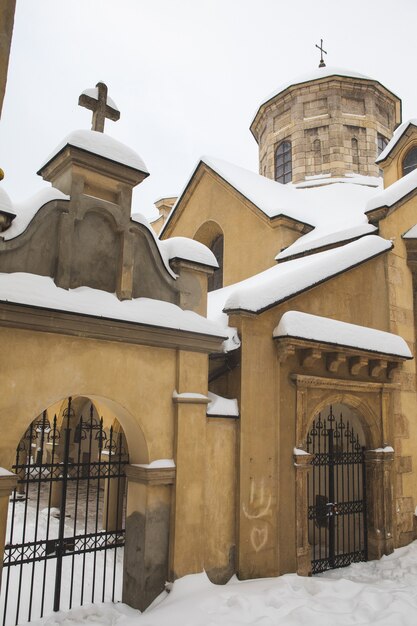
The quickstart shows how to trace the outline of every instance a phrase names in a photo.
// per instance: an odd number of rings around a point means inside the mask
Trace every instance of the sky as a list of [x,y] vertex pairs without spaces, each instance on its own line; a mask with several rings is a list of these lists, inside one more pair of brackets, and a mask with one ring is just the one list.
[[72,130],[91,127],[91,112],[77,105],[81,91],[103,80],[122,114],[118,122],[107,121],[105,132],[137,151],[146,163],[150,176],[134,190],[132,211],[153,218],[158,216],[153,203],[160,198],[180,194],[201,155],[212,155],[257,172],[257,145],[248,128],[258,107],[279,85],[318,67],[320,53],[314,46],[323,38],[327,65],[348,68],[377,79],[403,99],[403,119],[417,116],[417,78],[414,67],[417,56],[417,0],[343,0],[126,0],[17,0],[17,5],[6,93],[0,124],[0,166],[5,172],[3,186],[13,201],[21,201],[47,185],[36,173],[56,145]]

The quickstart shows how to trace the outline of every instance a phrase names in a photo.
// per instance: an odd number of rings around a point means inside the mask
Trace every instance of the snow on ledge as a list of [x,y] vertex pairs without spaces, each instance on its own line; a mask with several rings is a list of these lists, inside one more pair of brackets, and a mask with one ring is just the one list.
[[171,468],[172,468],[176,467],[175,463],[173,459],[157,459],[159,460],[155,460],[148,464],[133,464],[134,467],[139,467],[147,469]]
[[228,399],[208,391],[208,397],[210,401],[207,408],[207,416],[224,417],[239,417],[239,413],[238,402],[236,399]]
[[389,155],[400,140],[401,138],[406,132],[411,125],[417,127],[417,119],[413,118],[408,120],[403,123],[395,130],[391,139],[388,143],[383,151],[379,155],[375,162],[375,163],[379,163],[385,160]]
[[79,287],[75,289],[66,290],[56,286],[52,278],[28,273],[0,273],[0,301],[11,303],[82,314],[100,318],[117,320],[152,326],[192,332],[215,336],[223,339],[227,337],[227,333],[221,326],[210,321],[195,312],[183,310],[178,306],[168,302],[147,298],[140,298],[120,301],[115,294],[87,287]]
[[402,199],[417,188],[417,170],[414,170],[393,183],[382,192],[369,199],[366,205],[366,214],[376,209],[385,207],[389,208]]
[[403,239],[416,239],[417,237],[417,224],[415,225],[405,233],[402,236]]
[[333,344],[410,359],[412,355],[405,340],[401,337],[391,333],[315,315],[294,311],[287,311],[282,317],[278,325],[273,332],[273,338],[286,337],[297,338]]
[[197,263],[215,268],[219,267],[217,260],[213,253],[208,247],[201,243],[192,239],[184,237],[174,237],[164,240],[159,240],[159,245],[169,259],[177,258]]
[[394,452],[394,448],[391,446],[387,446],[378,448],[370,450],[372,452],[385,453],[390,453]]
[[294,446],[293,453],[296,456],[304,456],[309,455],[309,453],[302,449],[295,447]]
[[[97,100],[99,99],[98,94],[99,89],[96,87],[93,88],[88,88],[83,91],[81,95],[86,95],[92,98],[93,99]],[[119,110],[113,99],[109,96],[107,94],[106,103],[106,104],[117,111],[119,111]]]
[[[332,277],[350,269],[393,248],[393,243],[375,235],[371,234],[351,243],[306,257],[297,258],[280,264],[242,281],[218,291],[223,293],[224,311],[242,310],[257,313],[261,312],[279,303]],[[217,303],[222,294],[216,297]]]
[[7,240],[13,239],[24,232],[34,217],[43,206],[49,202],[56,200],[64,200],[69,201],[70,197],[57,189],[52,187],[45,187],[24,201],[14,204],[13,211],[16,216],[11,225],[7,230],[0,234],[0,238]]
[[147,174],[149,173],[143,160],[134,150],[119,141],[104,133],[92,130],[81,129],[72,132],[63,139],[48,157],[42,166],[39,171],[43,169],[60,151],[68,145],[76,147],[91,153],[124,165]]
[[186,392],[178,393],[175,389],[172,396],[174,399],[195,400],[208,401],[208,396],[205,395],[200,393],[192,392]]

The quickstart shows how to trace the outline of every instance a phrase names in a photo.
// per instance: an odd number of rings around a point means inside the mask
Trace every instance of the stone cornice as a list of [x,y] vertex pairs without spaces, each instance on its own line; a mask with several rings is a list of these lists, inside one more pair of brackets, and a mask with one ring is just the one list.
[[70,312],[10,303],[6,302],[0,302],[0,326],[19,329],[59,334],[94,339],[184,350],[206,353],[221,352],[224,338],[188,331],[160,327],[113,319],[97,317]]
[[285,362],[289,357],[297,355],[302,366],[307,369],[324,360],[327,370],[334,373],[338,372],[340,366],[347,363],[350,375],[354,376],[365,373],[373,379],[385,372],[389,379],[399,364],[406,361],[405,357],[380,353],[339,345],[289,337],[278,337],[274,339],[277,345],[280,362]]
[[364,392],[369,391],[374,392],[378,392],[386,390],[396,390],[400,389],[400,383],[373,382],[366,382],[336,378],[328,378],[317,376],[310,376],[298,374],[292,374],[291,378],[299,388],[309,388],[311,387],[325,389],[340,389],[345,391],[360,392]]
[[125,470],[126,476],[129,481],[152,485],[170,485],[175,483],[176,471],[176,467],[146,467],[138,465],[127,465]]

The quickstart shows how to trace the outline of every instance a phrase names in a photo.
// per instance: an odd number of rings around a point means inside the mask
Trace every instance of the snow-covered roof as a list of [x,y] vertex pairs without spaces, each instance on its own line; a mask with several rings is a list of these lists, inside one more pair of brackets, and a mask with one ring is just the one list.
[[221,322],[222,315],[226,316],[228,311],[241,310],[255,313],[259,313],[302,292],[389,250],[393,247],[392,243],[375,235],[369,235],[345,245],[308,256],[287,261],[242,281],[212,292],[208,294],[208,318]]
[[0,301],[4,302],[27,305],[47,309],[71,312],[100,318],[125,321],[152,326],[192,332],[226,338],[227,334],[221,326],[194,312],[182,310],[179,306],[163,301],[146,298],[120,301],[115,294],[87,287],[80,287],[68,290],[57,287],[52,278],[28,273],[0,273]]
[[194,262],[215,268],[219,267],[216,257],[208,247],[201,243],[192,239],[184,237],[174,237],[164,240],[157,240],[161,249],[168,259],[172,259],[177,258]]
[[207,416],[230,417],[238,417],[239,415],[238,401],[235,399],[228,399],[208,391],[208,398],[211,400],[207,407]]
[[16,217],[9,228],[0,235],[5,240],[9,240],[14,238],[24,232],[31,221],[39,210],[47,203],[54,200],[69,200],[70,198],[57,189],[52,187],[45,187],[24,201],[14,203],[13,207],[13,211],[16,215]]
[[385,160],[389,155],[405,133],[406,133],[410,126],[417,127],[417,119],[413,118],[403,123],[395,130],[391,139],[385,148],[380,154],[376,160],[376,163],[379,163]]
[[132,149],[119,141],[106,134],[92,130],[81,129],[72,132],[62,140],[48,157],[40,169],[40,171],[62,150],[68,145],[79,148],[83,150],[129,167],[147,174],[148,171],[144,162],[140,156]]
[[[285,185],[246,169],[216,158],[204,156],[195,169],[187,184],[170,213],[162,229],[161,234],[165,229],[190,183],[198,167],[203,163],[240,193],[268,217],[272,219],[281,215],[305,224],[315,229],[296,241],[297,254],[303,252],[304,241],[306,250],[321,246],[313,246],[311,241],[321,239],[332,233],[341,233],[341,242],[353,238],[345,233],[350,229],[357,229],[361,232],[357,236],[371,232],[365,212],[367,201],[375,195],[376,191],[374,187],[355,183],[353,178],[341,183],[337,182],[313,188],[298,189],[293,185]],[[283,259],[292,256],[292,245],[277,257]],[[331,244],[337,243],[337,235],[334,235]]]
[[412,171],[392,184],[381,192],[370,198],[367,202],[365,211],[368,213],[376,209],[386,207],[390,208],[391,207],[410,193],[417,189],[417,169]]
[[[96,100],[98,100],[98,87],[93,87],[95,88],[89,88],[84,90],[81,95],[85,95]],[[107,94],[106,103],[107,105],[111,107],[117,111],[119,111],[119,110],[113,99],[109,96]]]
[[367,223],[338,230],[336,226],[331,224],[320,227],[305,235],[278,254],[274,259],[278,261],[283,261],[296,255],[307,254],[323,248],[354,240],[377,231],[377,227]]
[[176,278],[177,276],[171,268],[169,263],[171,259],[178,258],[196,263],[202,264],[211,267],[218,268],[218,263],[213,253],[204,244],[186,237],[175,237],[164,240],[160,240],[155,233],[148,220],[145,216],[139,213],[136,213],[131,216],[131,220],[146,227],[154,240],[162,258],[166,268],[171,275]]
[[383,186],[383,179],[379,176],[372,176],[356,174],[351,172],[346,172],[343,177],[332,177],[331,174],[323,174],[308,176],[306,176],[304,181],[293,183],[289,183],[287,184],[300,189],[309,187],[313,187],[338,183],[342,183],[360,185],[364,185],[376,188]]
[[317,68],[310,72],[300,75],[289,81],[284,82],[265,98],[259,106],[253,119],[254,121],[261,107],[268,102],[292,86],[298,85],[312,81],[332,77],[345,77],[376,82],[380,82],[370,77],[354,71],[344,68],[332,66],[326,66],[321,68]]
[[15,213],[10,197],[2,186],[0,186],[0,212],[5,212],[9,214],[14,215]]
[[325,343],[330,343],[340,346],[353,348],[411,359],[412,354],[407,344],[403,338],[395,334],[375,329],[297,311],[287,311],[282,317],[278,325],[273,332],[274,338],[287,337],[310,340]]

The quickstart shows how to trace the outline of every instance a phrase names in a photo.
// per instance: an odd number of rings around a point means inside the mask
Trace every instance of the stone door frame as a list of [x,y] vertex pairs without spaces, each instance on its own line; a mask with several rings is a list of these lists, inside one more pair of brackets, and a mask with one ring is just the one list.
[[[394,452],[381,451],[387,445],[391,445],[393,441],[392,405],[392,395],[400,386],[395,383],[362,382],[347,380],[295,374],[291,377],[296,386],[295,447],[306,451],[306,438],[312,421],[318,413],[331,404],[345,404],[356,410],[364,431],[367,449],[365,453],[367,497],[368,545],[368,559],[379,559],[382,555],[391,553],[394,548],[394,508],[395,504],[394,483]],[[311,575],[311,547],[308,540],[308,503],[307,478],[311,467],[312,455],[307,453],[302,455],[294,455],[296,503],[296,552],[297,574],[302,575]]]

